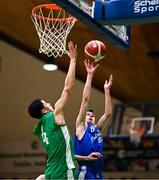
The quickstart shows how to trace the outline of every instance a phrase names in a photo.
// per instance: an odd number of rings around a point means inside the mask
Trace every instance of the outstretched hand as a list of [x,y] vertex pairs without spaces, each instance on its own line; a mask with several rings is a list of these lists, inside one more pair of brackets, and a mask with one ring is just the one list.
[[105,91],[106,89],[110,89],[112,85],[113,81],[113,75],[111,74],[108,82],[108,80],[105,81],[104,87]]
[[84,63],[85,65],[86,70],[88,74],[94,74],[96,70],[99,65],[98,63],[95,67],[94,64],[94,62],[89,60],[90,59],[85,59]]
[[74,45],[72,41],[69,41],[68,44],[68,51],[69,49],[68,55],[70,58],[71,59],[76,59],[77,57],[77,45]]

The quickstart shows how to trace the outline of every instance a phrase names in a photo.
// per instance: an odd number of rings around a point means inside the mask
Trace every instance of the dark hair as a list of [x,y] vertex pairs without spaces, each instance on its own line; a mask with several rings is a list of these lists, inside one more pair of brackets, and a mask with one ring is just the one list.
[[32,101],[28,107],[28,113],[29,113],[31,117],[35,118],[40,119],[43,115],[41,111],[43,108],[43,102],[42,104],[41,99],[34,99],[36,100]]
[[87,109],[88,112],[90,112],[94,113],[94,110],[92,109]]

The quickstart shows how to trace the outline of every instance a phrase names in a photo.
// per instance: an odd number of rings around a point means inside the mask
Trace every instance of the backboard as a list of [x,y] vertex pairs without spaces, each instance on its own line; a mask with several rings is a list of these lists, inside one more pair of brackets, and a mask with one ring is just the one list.
[[130,142],[131,142],[138,146],[141,142],[143,136],[145,135],[152,134],[154,131],[154,126],[155,118],[153,117],[135,117],[130,119],[130,124],[126,124],[128,125],[130,140]]
[[117,46],[122,49],[128,49],[130,46],[130,26],[126,26],[122,25],[123,26],[109,25],[103,25],[99,22],[95,21],[94,17],[93,19],[94,4],[95,0],[52,0],[52,2],[58,5],[66,10],[70,13],[75,17],[81,21],[98,34],[104,37],[104,38]]
[[132,117],[131,124],[131,128],[135,129],[140,128],[140,129],[143,128],[145,129],[145,133],[148,134],[152,134],[154,130],[154,128],[155,118],[153,117],[134,117],[133,119]]
[[112,118],[111,127],[110,125],[110,130],[109,134],[115,136],[127,136],[129,133],[129,129],[144,129],[144,134],[147,136],[154,134],[152,135],[158,135],[159,133],[157,124],[159,124],[159,114],[158,116],[159,108],[159,103],[158,101],[156,102],[144,102],[138,103],[140,102],[123,103],[115,104],[113,111]]

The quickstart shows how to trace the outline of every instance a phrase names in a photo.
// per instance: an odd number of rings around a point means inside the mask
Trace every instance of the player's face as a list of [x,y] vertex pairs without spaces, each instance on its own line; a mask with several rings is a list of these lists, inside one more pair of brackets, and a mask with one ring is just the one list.
[[85,121],[86,123],[91,122],[93,124],[95,124],[95,116],[93,112],[87,111],[86,113],[86,117]]
[[43,108],[46,112],[50,112],[54,111],[54,110],[50,103],[48,103],[43,100],[40,101],[43,103],[44,108]]

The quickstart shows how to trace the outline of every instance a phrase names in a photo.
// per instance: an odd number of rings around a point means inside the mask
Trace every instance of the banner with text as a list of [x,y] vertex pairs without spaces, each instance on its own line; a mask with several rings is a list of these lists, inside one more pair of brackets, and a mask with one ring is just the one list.
[[102,0],[98,0],[95,2],[94,11],[94,16],[95,20],[98,20],[104,24],[109,23],[121,25],[121,24],[125,24],[130,25],[134,23],[142,24],[146,23],[150,23],[159,22],[159,0],[106,0],[104,3]]
[[1,166],[0,171],[1,176],[3,174],[15,173],[13,174],[24,173],[39,173],[39,174],[44,172],[44,170],[46,163],[45,153],[39,143],[35,141],[14,141],[12,142],[1,142],[0,149],[0,162]]

